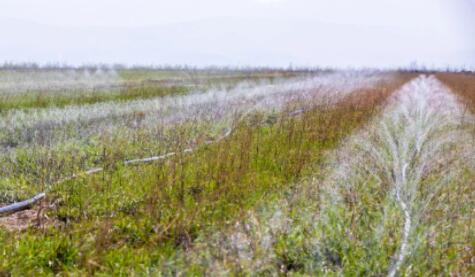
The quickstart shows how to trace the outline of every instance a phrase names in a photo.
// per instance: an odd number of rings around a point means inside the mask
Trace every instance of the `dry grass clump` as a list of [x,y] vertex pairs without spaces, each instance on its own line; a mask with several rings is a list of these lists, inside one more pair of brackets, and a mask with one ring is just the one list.
[[439,79],[452,89],[453,92],[460,96],[462,100],[469,108],[473,113],[475,110],[475,73],[439,73],[435,75]]

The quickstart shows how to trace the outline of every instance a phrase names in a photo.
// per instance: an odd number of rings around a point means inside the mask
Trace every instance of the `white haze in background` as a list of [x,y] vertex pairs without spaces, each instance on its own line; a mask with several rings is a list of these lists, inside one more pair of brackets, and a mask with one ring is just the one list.
[[343,0],[326,1],[304,0],[242,0],[236,1],[204,0],[198,1],[186,0],[164,1],[138,0],[133,1],[51,0],[3,0],[0,11],[0,61],[83,64],[88,63],[162,64],[217,65],[323,66],[358,67],[364,66],[373,67],[404,66],[414,63],[440,67],[475,67],[475,4],[470,0],[363,0],[359,1]]

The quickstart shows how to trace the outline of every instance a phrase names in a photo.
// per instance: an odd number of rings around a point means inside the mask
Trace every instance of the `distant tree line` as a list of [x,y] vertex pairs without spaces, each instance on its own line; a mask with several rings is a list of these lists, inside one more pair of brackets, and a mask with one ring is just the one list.
[[356,70],[383,71],[395,71],[421,73],[450,72],[454,72],[471,73],[475,72],[475,67],[465,66],[456,67],[452,66],[440,67],[431,67],[413,62],[407,66],[400,67],[392,69],[358,68],[314,67],[306,67],[290,65],[286,67],[254,66],[206,66],[176,65],[137,65],[109,64],[101,63],[93,64],[73,65],[62,63],[50,63],[40,64],[33,62],[26,62],[22,63],[12,62],[5,62],[0,65],[0,70],[30,71],[33,70],[86,70],[92,71],[101,70],[143,70],[191,72],[222,73],[237,73],[282,72],[309,73],[331,72],[339,70],[347,70],[351,71]]

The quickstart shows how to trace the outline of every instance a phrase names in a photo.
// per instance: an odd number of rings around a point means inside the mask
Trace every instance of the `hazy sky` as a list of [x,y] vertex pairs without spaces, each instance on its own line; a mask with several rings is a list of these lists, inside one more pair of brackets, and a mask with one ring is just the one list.
[[0,61],[63,62],[75,64],[88,63],[165,64],[220,65],[266,65],[285,66],[290,64],[307,66],[376,67],[399,66],[406,65],[414,61],[431,66],[464,66],[475,67],[475,0],[259,0],[120,0],[3,0],[0,4]]

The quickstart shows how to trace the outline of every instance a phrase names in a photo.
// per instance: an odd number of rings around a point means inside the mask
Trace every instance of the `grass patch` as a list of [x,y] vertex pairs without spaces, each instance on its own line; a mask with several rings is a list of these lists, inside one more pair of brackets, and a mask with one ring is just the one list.
[[[181,268],[177,266],[164,264],[180,252],[193,248],[195,239],[204,233],[211,232],[242,216],[259,202],[268,201],[281,191],[289,189],[289,184],[318,171],[323,162],[324,153],[338,145],[345,136],[361,126],[378,111],[382,103],[393,90],[406,81],[407,77],[403,76],[388,85],[355,92],[334,106],[320,106],[297,116],[288,116],[296,105],[279,115],[253,114],[237,124],[231,136],[219,142],[201,147],[191,154],[180,154],[166,161],[144,166],[126,168],[119,165],[113,155],[103,155],[112,158],[103,160],[106,171],[98,175],[72,181],[53,187],[48,203],[53,204],[46,214],[57,222],[57,227],[40,230],[32,228],[25,233],[2,233],[3,247],[0,268],[6,274],[55,274],[60,273],[128,275],[132,273],[153,274],[152,268]],[[179,153],[187,146],[179,135],[174,143],[173,150]],[[121,152],[118,145],[110,145],[110,151]],[[200,269],[189,266],[188,270],[199,275]],[[170,274],[178,274],[171,269]]]
[[191,88],[183,86],[139,86],[137,87],[120,88],[113,90],[82,90],[59,93],[44,91],[46,92],[30,92],[8,95],[0,95],[0,112],[15,109],[37,108],[60,107],[71,105],[78,105],[91,104],[109,101],[124,101],[136,99],[144,99],[174,95],[186,94]]

